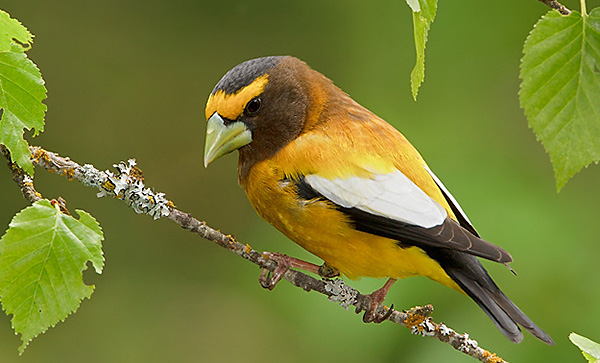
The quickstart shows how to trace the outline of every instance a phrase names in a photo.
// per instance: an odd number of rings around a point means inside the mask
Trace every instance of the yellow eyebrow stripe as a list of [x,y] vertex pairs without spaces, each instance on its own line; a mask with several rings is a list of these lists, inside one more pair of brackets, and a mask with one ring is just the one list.
[[232,120],[236,120],[242,113],[247,102],[259,95],[263,92],[265,87],[268,82],[268,75],[266,74],[257,78],[250,84],[242,88],[235,93],[231,94],[227,94],[222,90],[210,95],[206,104],[205,115],[207,119],[215,112],[217,112],[223,117]]

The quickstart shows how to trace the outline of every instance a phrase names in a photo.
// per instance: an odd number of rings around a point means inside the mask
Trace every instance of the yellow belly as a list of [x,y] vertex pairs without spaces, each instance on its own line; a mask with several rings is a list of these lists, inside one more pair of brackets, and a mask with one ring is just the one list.
[[402,248],[393,240],[358,231],[354,228],[346,215],[335,209],[328,201],[305,201],[297,198],[295,186],[291,183],[281,183],[279,176],[270,174],[267,168],[256,168],[252,171],[245,186],[249,200],[258,214],[303,248],[321,258],[329,265],[336,268],[349,278],[368,277],[384,277],[401,278],[419,275],[427,277],[456,290],[462,291],[448,276],[436,261],[430,258],[424,251],[417,247]]

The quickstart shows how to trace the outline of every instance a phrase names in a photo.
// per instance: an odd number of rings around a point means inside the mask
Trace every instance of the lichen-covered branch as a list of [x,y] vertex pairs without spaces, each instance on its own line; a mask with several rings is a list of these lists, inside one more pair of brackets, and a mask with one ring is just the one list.
[[7,161],[8,167],[12,173],[13,179],[20,189],[25,199],[26,199],[32,204],[37,201],[43,198],[41,194],[35,190],[33,183],[33,179],[16,164],[11,161],[10,152],[4,145],[0,145],[0,152],[3,154]]
[[[89,164],[81,165],[65,157],[38,147],[31,147],[33,164],[51,172],[65,176],[70,180],[75,180],[98,190],[98,197],[109,196],[125,201],[135,212],[148,214],[155,219],[165,217],[173,221],[185,229],[215,243],[241,257],[263,268],[273,271],[278,264],[246,244],[239,243],[234,236],[225,234],[211,227],[187,213],[177,209],[173,203],[166,199],[163,193],[155,193],[149,188],[145,187],[141,170],[137,168],[134,159],[114,165],[118,172],[101,171]],[[444,324],[435,322],[428,316],[434,311],[431,305],[413,307],[407,311],[392,311],[387,320],[407,327],[414,334],[430,337],[449,344],[457,350],[482,362],[493,363],[506,363],[503,359],[479,346],[467,333],[459,334]],[[346,284],[341,279],[331,280],[321,280],[295,270],[288,270],[282,277],[294,285],[306,291],[315,291],[327,296],[330,301],[336,302],[346,309],[352,306],[357,307],[368,303],[369,296],[362,294],[357,290]],[[21,189],[27,182],[15,177],[15,180]],[[383,306],[378,313],[390,310]],[[11,170],[16,167],[9,163]],[[13,175],[19,174],[13,171]],[[27,190],[28,195],[32,193]]]
[[559,2],[555,0],[539,0],[551,8],[556,10],[563,15],[568,15],[572,12],[571,11]]

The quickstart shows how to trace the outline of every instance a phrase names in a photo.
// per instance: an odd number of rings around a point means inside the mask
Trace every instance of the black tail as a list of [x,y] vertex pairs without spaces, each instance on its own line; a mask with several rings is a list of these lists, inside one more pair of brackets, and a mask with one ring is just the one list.
[[539,339],[547,344],[554,345],[552,338],[528,318],[499,288],[476,257],[463,252],[447,249],[432,249],[427,251],[428,255],[438,261],[447,274],[482,308],[506,337],[517,344],[524,338],[519,325]]

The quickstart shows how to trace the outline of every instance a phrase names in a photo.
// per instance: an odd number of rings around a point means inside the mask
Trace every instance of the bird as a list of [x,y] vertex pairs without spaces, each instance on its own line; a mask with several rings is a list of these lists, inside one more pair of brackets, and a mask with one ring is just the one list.
[[244,61],[227,72],[214,87],[206,103],[205,114],[207,120],[204,159],[205,168],[216,159],[238,150],[238,181],[256,212],[295,243],[324,261],[320,266],[279,253],[267,253],[279,265],[272,274],[261,273],[260,282],[271,290],[289,267],[301,268],[328,278],[343,275],[351,279],[362,277],[388,278],[384,286],[370,294],[370,305],[364,308],[364,322],[382,322],[392,312],[377,313],[388,291],[397,279],[415,276],[424,276],[468,296],[475,301],[509,340],[518,344],[524,338],[520,326],[545,343],[553,345],[553,340],[515,305],[500,289],[480,262],[481,258],[508,265],[513,259],[507,251],[481,238],[456,200],[408,140],[394,127],[355,101],[326,77],[294,56],[269,56]]

